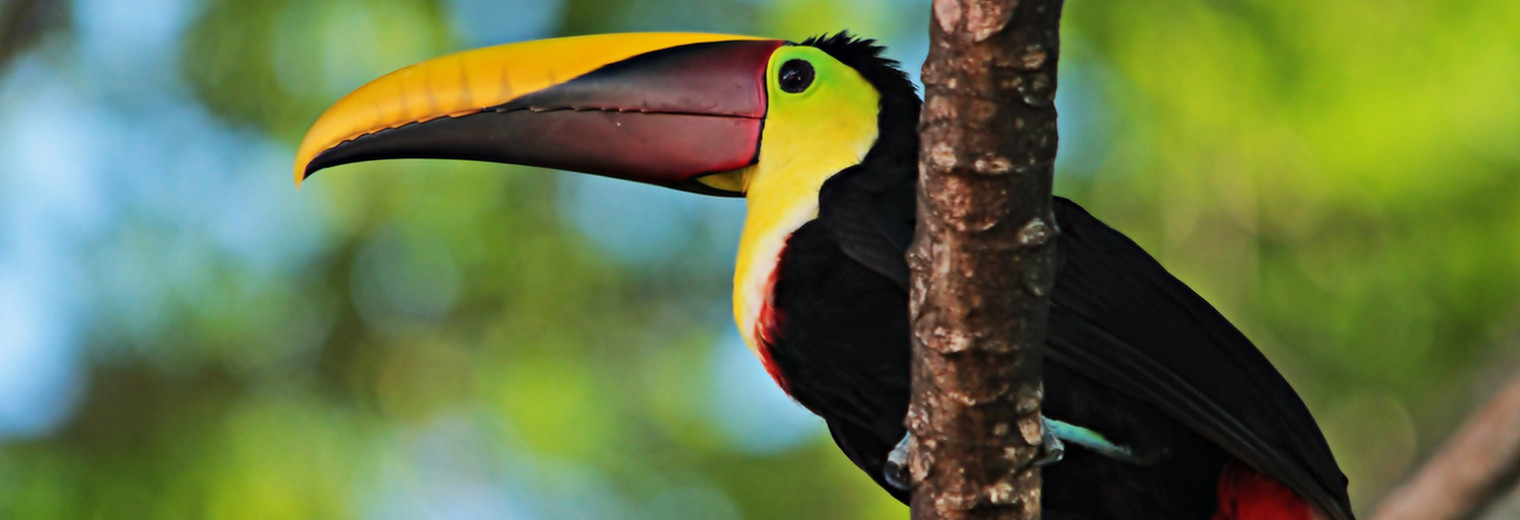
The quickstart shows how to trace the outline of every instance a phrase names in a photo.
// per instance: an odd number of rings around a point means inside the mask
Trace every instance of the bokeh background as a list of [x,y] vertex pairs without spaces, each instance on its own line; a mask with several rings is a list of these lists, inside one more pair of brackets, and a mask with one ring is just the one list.
[[[927,49],[927,0],[0,0],[0,518],[731,519],[905,518],[906,513],[837,453],[821,424],[775,389],[733,332],[727,294],[743,203],[518,167],[450,162],[397,161],[338,167],[295,191],[289,168],[299,135],[327,104],[370,78],[416,61],[469,47],[559,35],[638,30],[688,30],[750,33],[795,39],[846,28],[883,39],[915,76]],[[1520,5],[1507,1],[1265,0],[1077,0],[1067,6],[1059,104],[1062,136],[1057,189],[1131,235],[1244,329],[1297,387],[1325,428],[1363,511],[1435,447],[1468,411],[1520,364]]]

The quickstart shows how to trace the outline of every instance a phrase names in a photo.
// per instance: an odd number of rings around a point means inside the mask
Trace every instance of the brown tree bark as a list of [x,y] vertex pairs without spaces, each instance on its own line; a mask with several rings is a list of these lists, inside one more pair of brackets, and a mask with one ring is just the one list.
[[1474,517],[1520,482],[1520,374],[1517,374],[1481,408],[1468,417],[1442,448],[1406,483],[1388,494],[1372,516],[1373,520],[1454,520]]
[[913,275],[911,306],[914,343],[912,401],[907,420],[911,438],[910,475],[914,483],[913,519],[1035,519],[1040,517],[1040,473],[1032,463],[1040,447],[1041,355],[1055,264],[1054,238],[1058,231],[1051,213],[1052,175],[1057,143],[1055,98],[1061,0],[934,0],[929,56],[923,68],[926,103],[922,114],[917,236],[908,256]]

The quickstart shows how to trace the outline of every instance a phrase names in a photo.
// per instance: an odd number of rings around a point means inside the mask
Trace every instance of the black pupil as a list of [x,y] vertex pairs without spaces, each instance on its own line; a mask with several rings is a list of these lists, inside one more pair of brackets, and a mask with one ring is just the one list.
[[813,81],[815,74],[813,66],[807,61],[794,59],[786,62],[781,67],[779,75],[779,84],[783,91],[794,93],[800,93],[809,87]]

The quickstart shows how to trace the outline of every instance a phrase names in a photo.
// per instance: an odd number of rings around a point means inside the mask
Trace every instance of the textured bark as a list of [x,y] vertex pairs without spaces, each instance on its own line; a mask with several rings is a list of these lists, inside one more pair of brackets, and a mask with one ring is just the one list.
[[909,467],[914,487],[913,519],[1035,519],[1040,517],[1040,474],[1032,464],[1040,446],[1041,355],[1055,264],[1054,237],[1058,231],[1051,214],[1051,184],[1057,143],[1055,94],[1061,0],[934,0],[930,53],[923,69],[926,99],[922,117],[917,236],[908,256],[913,275],[911,306],[914,342],[912,402],[908,416],[912,450]]
[[1520,375],[1517,375],[1479,410],[1470,416],[1446,444],[1407,483],[1391,492],[1373,515],[1374,520],[1453,520],[1471,518],[1520,482]]

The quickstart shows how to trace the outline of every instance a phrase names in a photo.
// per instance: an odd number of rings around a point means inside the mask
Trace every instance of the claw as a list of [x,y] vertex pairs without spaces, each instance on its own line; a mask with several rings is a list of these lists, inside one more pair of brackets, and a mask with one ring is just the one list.
[[909,441],[911,434],[905,434],[896,446],[891,450],[883,467],[883,477],[888,484],[900,490],[906,491],[911,490],[912,486],[908,468],[909,448]]
[[[1042,436],[1040,453],[1031,463],[1042,468],[1063,461],[1067,441],[1109,458],[1137,465],[1147,465],[1164,456],[1164,452],[1142,457],[1133,453],[1129,447],[1115,444],[1096,431],[1042,416]],[[904,435],[888,455],[883,467],[883,477],[887,484],[904,491],[913,489],[908,467],[910,435]]]
[[1065,446],[1061,439],[1056,432],[1055,421],[1042,416],[1042,430],[1041,453],[1032,463],[1037,466],[1042,467],[1059,462],[1064,458]]

